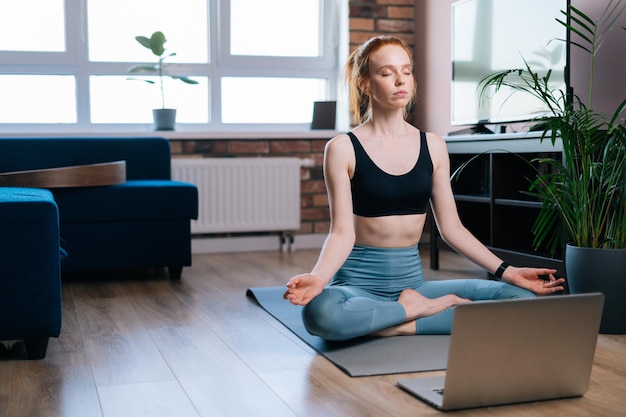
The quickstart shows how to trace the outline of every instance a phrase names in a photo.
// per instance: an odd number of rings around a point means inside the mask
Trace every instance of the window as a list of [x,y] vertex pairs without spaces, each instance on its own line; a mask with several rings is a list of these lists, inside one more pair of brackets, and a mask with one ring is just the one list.
[[[243,123],[294,123],[310,123],[312,115],[312,102],[321,100],[326,95],[327,83],[324,79],[252,77],[223,77],[221,86],[222,92],[222,100],[221,105],[223,122],[236,124]],[[241,97],[245,97],[245,102],[242,102]]]
[[267,56],[318,57],[322,54],[320,46],[321,35],[319,22],[321,15],[321,2],[315,1],[272,0],[265,1],[250,0],[230,0],[230,53],[234,55]]
[[13,2],[4,2],[0,7],[2,18],[0,26],[0,51],[29,51],[52,52],[61,52],[65,50],[65,27],[64,4],[63,0],[21,0]]
[[[177,108],[177,131],[309,129],[314,101],[336,100],[339,71],[339,14],[347,13],[337,0],[21,0],[17,2],[3,2],[0,8],[3,23],[0,27],[0,132],[37,131],[44,125],[47,131],[144,131],[152,129],[152,109],[162,107]],[[138,34],[148,37],[157,30],[166,34],[168,61],[167,75],[186,76],[198,82],[194,86],[165,76],[162,95],[155,75],[131,74],[127,71],[133,64],[154,65],[158,58],[134,39]]]

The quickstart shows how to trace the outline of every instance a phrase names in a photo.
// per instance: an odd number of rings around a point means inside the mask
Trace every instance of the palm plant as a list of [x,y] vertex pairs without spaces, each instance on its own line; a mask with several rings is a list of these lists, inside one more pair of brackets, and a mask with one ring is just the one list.
[[[144,47],[150,50],[158,59],[156,63],[152,65],[135,65],[129,68],[127,72],[134,73],[143,73],[156,74],[158,77],[158,83],[160,90],[162,108],[166,108],[165,102],[164,85],[164,77],[168,76],[173,79],[176,79],[188,84],[198,84],[198,82],[185,76],[171,75],[166,75],[166,69],[171,63],[164,62],[168,58],[176,55],[175,52],[166,53],[165,43],[167,42],[165,35],[159,31],[155,31],[150,38],[143,36],[135,36],[136,41]],[[150,84],[156,84],[153,80],[147,79],[141,79]]]
[[590,81],[587,101],[582,101],[579,96],[568,97],[561,91],[555,91],[549,87],[550,72],[543,76],[534,71],[526,61],[524,68],[507,70],[489,75],[481,81],[481,96],[485,97],[490,87],[497,91],[505,86],[511,88],[514,93],[521,92],[533,95],[547,105],[549,113],[536,119],[544,140],[549,139],[553,145],[560,139],[563,147],[563,159],[541,158],[533,160],[539,167],[527,193],[536,197],[543,203],[532,229],[535,249],[546,244],[552,255],[568,241],[580,247],[617,249],[626,247],[626,120],[623,115],[626,109],[626,99],[618,106],[613,115],[608,116],[593,109],[593,79],[596,55],[609,33],[615,28],[626,5],[620,0],[610,0],[601,17],[596,22],[572,5],[562,12],[566,20],[556,20],[579,37],[579,41],[569,41],[571,45],[587,52],[590,58]]

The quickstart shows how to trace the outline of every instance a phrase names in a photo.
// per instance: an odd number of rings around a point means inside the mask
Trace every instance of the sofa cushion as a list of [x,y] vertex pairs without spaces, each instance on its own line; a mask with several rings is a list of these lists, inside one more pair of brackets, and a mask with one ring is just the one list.
[[123,222],[135,220],[139,221],[159,219],[189,218],[198,219],[198,197],[196,185],[188,183],[166,180],[130,180],[125,183],[111,186],[95,187],[66,188],[53,190],[56,202],[59,208],[60,223],[105,222]]

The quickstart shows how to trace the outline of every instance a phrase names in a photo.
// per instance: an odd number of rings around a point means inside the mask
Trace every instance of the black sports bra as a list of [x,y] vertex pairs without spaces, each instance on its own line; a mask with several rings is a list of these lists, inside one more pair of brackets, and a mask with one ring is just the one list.
[[432,189],[432,178],[433,166],[428,149],[425,132],[420,131],[420,155],[414,167],[408,173],[401,175],[391,175],[379,168],[371,159],[357,138],[352,132],[348,132],[354,148],[356,161],[354,173],[351,182],[353,213],[360,216],[373,217],[397,215],[422,214],[426,212]]

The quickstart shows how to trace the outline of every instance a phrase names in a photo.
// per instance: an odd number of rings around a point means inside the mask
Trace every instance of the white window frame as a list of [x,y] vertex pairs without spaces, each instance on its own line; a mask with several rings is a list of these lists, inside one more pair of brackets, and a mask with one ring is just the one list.
[[[348,5],[344,0],[324,0],[321,17],[323,40],[321,44],[322,56],[314,58],[300,58],[233,56],[229,54],[230,19],[229,0],[207,0],[209,43],[209,62],[205,64],[187,64],[175,66],[180,73],[189,76],[209,77],[209,122],[205,124],[177,124],[176,132],[222,131],[226,132],[275,131],[306,131],[310,129],[310,124],[222,124],[220,107],[221,99],[221,77],[230,76],[323,78],[327,80],[327,100],[338,100],[338,125],[348,121],[346,100],[341,98],[340,88],[342,64],[347,55],[348,41]],[[87,46],[87,0],[65,0],[66,36],[66,52],[26,52],[0,51],[0,74],[67,74],[76,76],[77,104],[77,124],[48,124],[44,123],[22,124],[0,123],[0,135],[24,133],[116,133],[153,132],[152,124],[91,124],[90,116],[89,76],[94,75],[128,75],[127,68],[135,62],[89,62]]]

